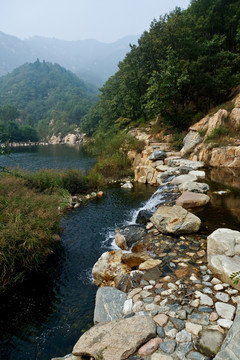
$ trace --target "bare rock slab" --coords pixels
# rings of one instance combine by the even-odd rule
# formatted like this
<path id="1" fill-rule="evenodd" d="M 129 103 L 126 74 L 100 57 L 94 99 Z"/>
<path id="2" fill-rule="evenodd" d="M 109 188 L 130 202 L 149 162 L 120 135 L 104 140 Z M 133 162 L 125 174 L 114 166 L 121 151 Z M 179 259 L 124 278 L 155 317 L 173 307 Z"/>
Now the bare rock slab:
<path id="1" fill-rule="evenodd" d="M 198 217 L 192 214 L 180 206 L 176 205 L 172 207 L 166 206 L 160 206 L 151 218 L 151 221 L 159 231 L 165 234 L 174 234 L 176 235 L 192 233 L 198 231 L 200 227 L 201 221 Z"/>
<path id="2" fill-rule="evenodd" d="M 216 330 L 211 330 L 207 329 L 202 331 L 197 341 L 196 346 L 197 350 L 201 352 L 203 354 L 212 358 L 214 356 L 218 353 L 220 349 L 224 339 L 224 335 L 218 331 Z"/>
<path id="3" fill-rule="evenodd" d="M 122 317 L 124 304 L 128 296 L 123 292 L 117 289 L 110 287 L 102 287 L 97 290 L 95 305 L 94 314 L 94 323 L 106 322 L 118 319 Z"/>
<path id="4" fill-rule="evenodd" d="M 156 335 L 156 325 L 150 316 L 135 316 L 130 318 L 117 320 L 104 324 L 100 324 L 96 325 L 82 335 L 74 347 L 73 351 L 73 355 L 78 356 L 86 356 L 93 357 L 96 359 L 100 358 L 103 360 L 122 360 L 126 359 L 131 355 L 135 353 L 138 348 Z"/>
<path id="5" fill-rule="evenodd" d="M 182 193 L 182 194 L 176 201 L 176 205 L 182 206 L 183 208 L 187 209 L 204 206 L 205 205 L 210 201 L 210 197 L 208 195 L 190 192 L 191 191 L 186 191 Z"/>

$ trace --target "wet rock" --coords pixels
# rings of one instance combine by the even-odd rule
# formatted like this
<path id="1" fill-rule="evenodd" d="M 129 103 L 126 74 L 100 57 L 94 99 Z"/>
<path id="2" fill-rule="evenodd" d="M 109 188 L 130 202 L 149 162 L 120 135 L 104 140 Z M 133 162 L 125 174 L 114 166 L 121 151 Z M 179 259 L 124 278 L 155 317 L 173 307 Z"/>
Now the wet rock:
<path id="1" fill-rule="evenodd" d="M 207 356 L 212 357 L 216 355 L 219 351 L 223 342 L 224 338 L 223 334 L 216 330 L 208 330 L 208 329 L 202 331 L 196 343 L 196 348 L 203 354 Z"/>
<path id="2" fill-rule="evenodd" d="M 208 195 L 190 192 L 189 191 L 185 191 L 176 201 L 176 205 L 182 206 L 183 208 L 187 209 L 204 206 L 205 205 L 210 201 L 210 197 Z"/>
<path id="3" fill-rule="evenodd" d="M 145 227 L 138 225 L 129 225 L 120 229 L 119 230 L 119 234 L 123 236 L 126 240 L 126 243 L 129 250 L 132 246 L 132 245 L 143 239 L 146 235 L 146 231 Z"/>
<path id="4" fill-rule="evenodd" d="M 130 318 L 117 320 L 104 324 L 98 324 L 83 334 L 74 347 L 73 354 L 77 356 L 93 356 L 96 360 L 100 355 L 105 360 L 112 360 L 114 355 L 114 360 L 120 360 L 127 359 L 130 355 L 134 354 L 139 347 L 150 339 L 156 335 L 156 325 L 150 316 L 134 316 Z"/>
<path id="5" fill-rule="evenodd" d="M 97 290 L 95 305 L 94 314 L 94 323 L 106 322 L 118 319 L 122 317 L 124 304 L 127 298 L 125 293 L 114 288 L 110 287 L 102 287 Z"/>
<path id="6" fill-rule="evenodd" d="M 186 210 L 179 206 L 167 207 L 169 206 L 160 206 L 151 218 L 151 221 L 159 231 L 165 234 L 173 234 L 177 235 L 190 233 L 198 231 L 200 227 L 201 221 L 198 217 L 190 213 Z"/>
<path id="7" fill-rule="evenodd" d="M 147 210 L 140 210 L 137 216 L 136 222 L 137 224 L 141 224 L 146 225 L 149 221 L 150 217 L 152 216 L 152 212 Z"/>
<path id="8" fill-rule="evenodd" d="M 145 252 L 141 252 L 139 253 L 124 253 L 122 256 L 122 262 L 132 268 L 134 267 L 138 267 L 140 264 L 145 262 L 146 261 L 151 259 L 151 257 Z"/>
<path id="9" fill-rule="evenodd" d="M 231 230 L 230 229 L 220 228 L 215 231 L 210 235 L 208 237 L 207 253 L 208 259 L 208 267 L 214 274 L 216 276 L 224 282 L 230 284 L 234 287 L 240 290 L 240 284 L 234 284 L 234 282 L 230 280 L 230 275 L 231 273 L 239 271 L 240 265 L 240 232 Z"/>
<path id="10" fill-rule="evenodd" d="M 127 182 L 120 187 L 123 189 L 132 189 L 133 188 L 133 184 L 129 181 Z"/>
<path id="11" fill-rule="evenodd" d="M 50 360 L 82 360 L 82 357 L 76 356 L 73 355 L 73 354 L 69 354 L 63 357 L 53 358 Z"/>

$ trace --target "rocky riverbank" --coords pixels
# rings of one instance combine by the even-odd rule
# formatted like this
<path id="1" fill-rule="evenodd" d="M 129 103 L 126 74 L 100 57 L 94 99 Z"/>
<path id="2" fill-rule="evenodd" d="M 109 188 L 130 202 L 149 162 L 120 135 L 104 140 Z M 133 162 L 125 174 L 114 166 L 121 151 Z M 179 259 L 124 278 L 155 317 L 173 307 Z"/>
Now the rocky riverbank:
<path id="1" fill-rule="evenodd" d="M 239 331 L 239 287 L 230 280 L 230 274 L 240 269 L 239 245 L 240 241 L 240 233 L 229 229 L 218 229 L 210 235 L 201 231 L 201 220 L 188 209 L 204 206 L 211 199 L 205 194 L 209 189 L 208 185 L 202 182 L 205 172 L 197 170 L 205 164 L 174 157 L 162 152 L 161 154 L 168 163 L 156 177 L 162 192 L 162 199 L 157 210 L 140 214 L 137 221 L 142 225 L 135 224 L 116 231 L 116 243 L 121 250 L 105 252 L 93 267 L 94 282 L 100 287 L 97 293 L 94 318 L 95 325 L 82 336 L 73 349 L 73 353 L 64 358 L 69 360 L 98 359 L 161 360 L 180 359 L 205 360 L 210 358 L 223 359 L 239 359 L 239 344 L 237 340 Z M 151 153 L 149 161 L 153 162 L 160 161 Z"/>

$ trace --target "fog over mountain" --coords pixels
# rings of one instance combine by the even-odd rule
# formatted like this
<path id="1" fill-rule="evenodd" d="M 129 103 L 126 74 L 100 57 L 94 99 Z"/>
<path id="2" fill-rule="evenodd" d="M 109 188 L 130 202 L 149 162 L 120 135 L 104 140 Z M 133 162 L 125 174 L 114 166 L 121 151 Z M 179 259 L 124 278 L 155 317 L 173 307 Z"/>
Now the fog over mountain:
<path id="1" fill-rule="evenodd" d="M 37 59 L 57 63 L 75 73 L 82 79 L 97 86 L 101 86 L 108 78 L 116 72 L 118 63 L 125 57 L 126 53 L 130 51 L 129 44 L 136 44 L 139 36 L 128 36 L 112 43 L 103 43 L 96 40 L 91 40 L 69 41 L 40 37 L 36 36 L 26 40 L 22 40 L 16 37 L 0 32 L 0 76 L 4 75 L 13 70 L 17 67 L 27 62 L 33 62 Z"/>

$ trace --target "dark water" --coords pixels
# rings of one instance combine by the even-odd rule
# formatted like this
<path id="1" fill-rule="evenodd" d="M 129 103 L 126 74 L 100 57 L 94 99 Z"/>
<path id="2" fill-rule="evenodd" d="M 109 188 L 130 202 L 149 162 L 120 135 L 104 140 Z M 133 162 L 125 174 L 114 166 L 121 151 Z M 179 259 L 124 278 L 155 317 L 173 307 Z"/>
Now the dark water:
<path id="1" fill-rule="evenodd" d="M 48 168 L 57 169 L 68 169 L 77 168 L 83 170 L 88 170 L 92 168 L 96 161 L 94 158 L 87 156 L 83 149 L 82 145 L 77 145 L 63 144 L 61 145 L 35 146 L 27 147 L 11 148 L 12 153 L 9 155 L 0 157 L 0 166 L 14 167 L 18 167 L 26 169 L 33 171 L 43 168 L 50 169 Z"/>
<path id="2" fill-rule="evenodd" d="M 111 249 L 112 235 L 116 227 L 120 226 L 131 220 L 135 210 L 141 207 L 142 203 L 150 198 L 155 189 L 139 184 L 130 191 L 121 189 L 118 185 L 111 187 L 101 199 L 90 202 L 85 206 L 68 212 L 61 221 L 64 231 L 62 237 L 63 249 L 56 259 L 51 259 L 51 273 L 47 276 L 35 276 L 27 283 L 21 286 L 12 293 L 0 298 L 0 360 L 48 360 L 56 356 L 63 356 L 72 351 L 72 347 L 81 335 L 92 323 L 93 312 L 96 287 L 92 284 L 91 273 L 91 268 L 103 252 Z M 59 167 L 63 164 L 46 153 L 48 148 L 38 149 L 42 163 L 42 151 L 44 150 L 44 158 Z M 28 152 L 17 154 L 18 158 L 24 159 L 37 158 L 37 153 Z M 69 162 L 79 160 L 82 167 L 83 159 L 87 165 L 87 160 L 75 154 L 73 160 L 68 158 Z M 55 148 L 55 152 L 61 159 L 65 157 L 63 149 Z"/>

